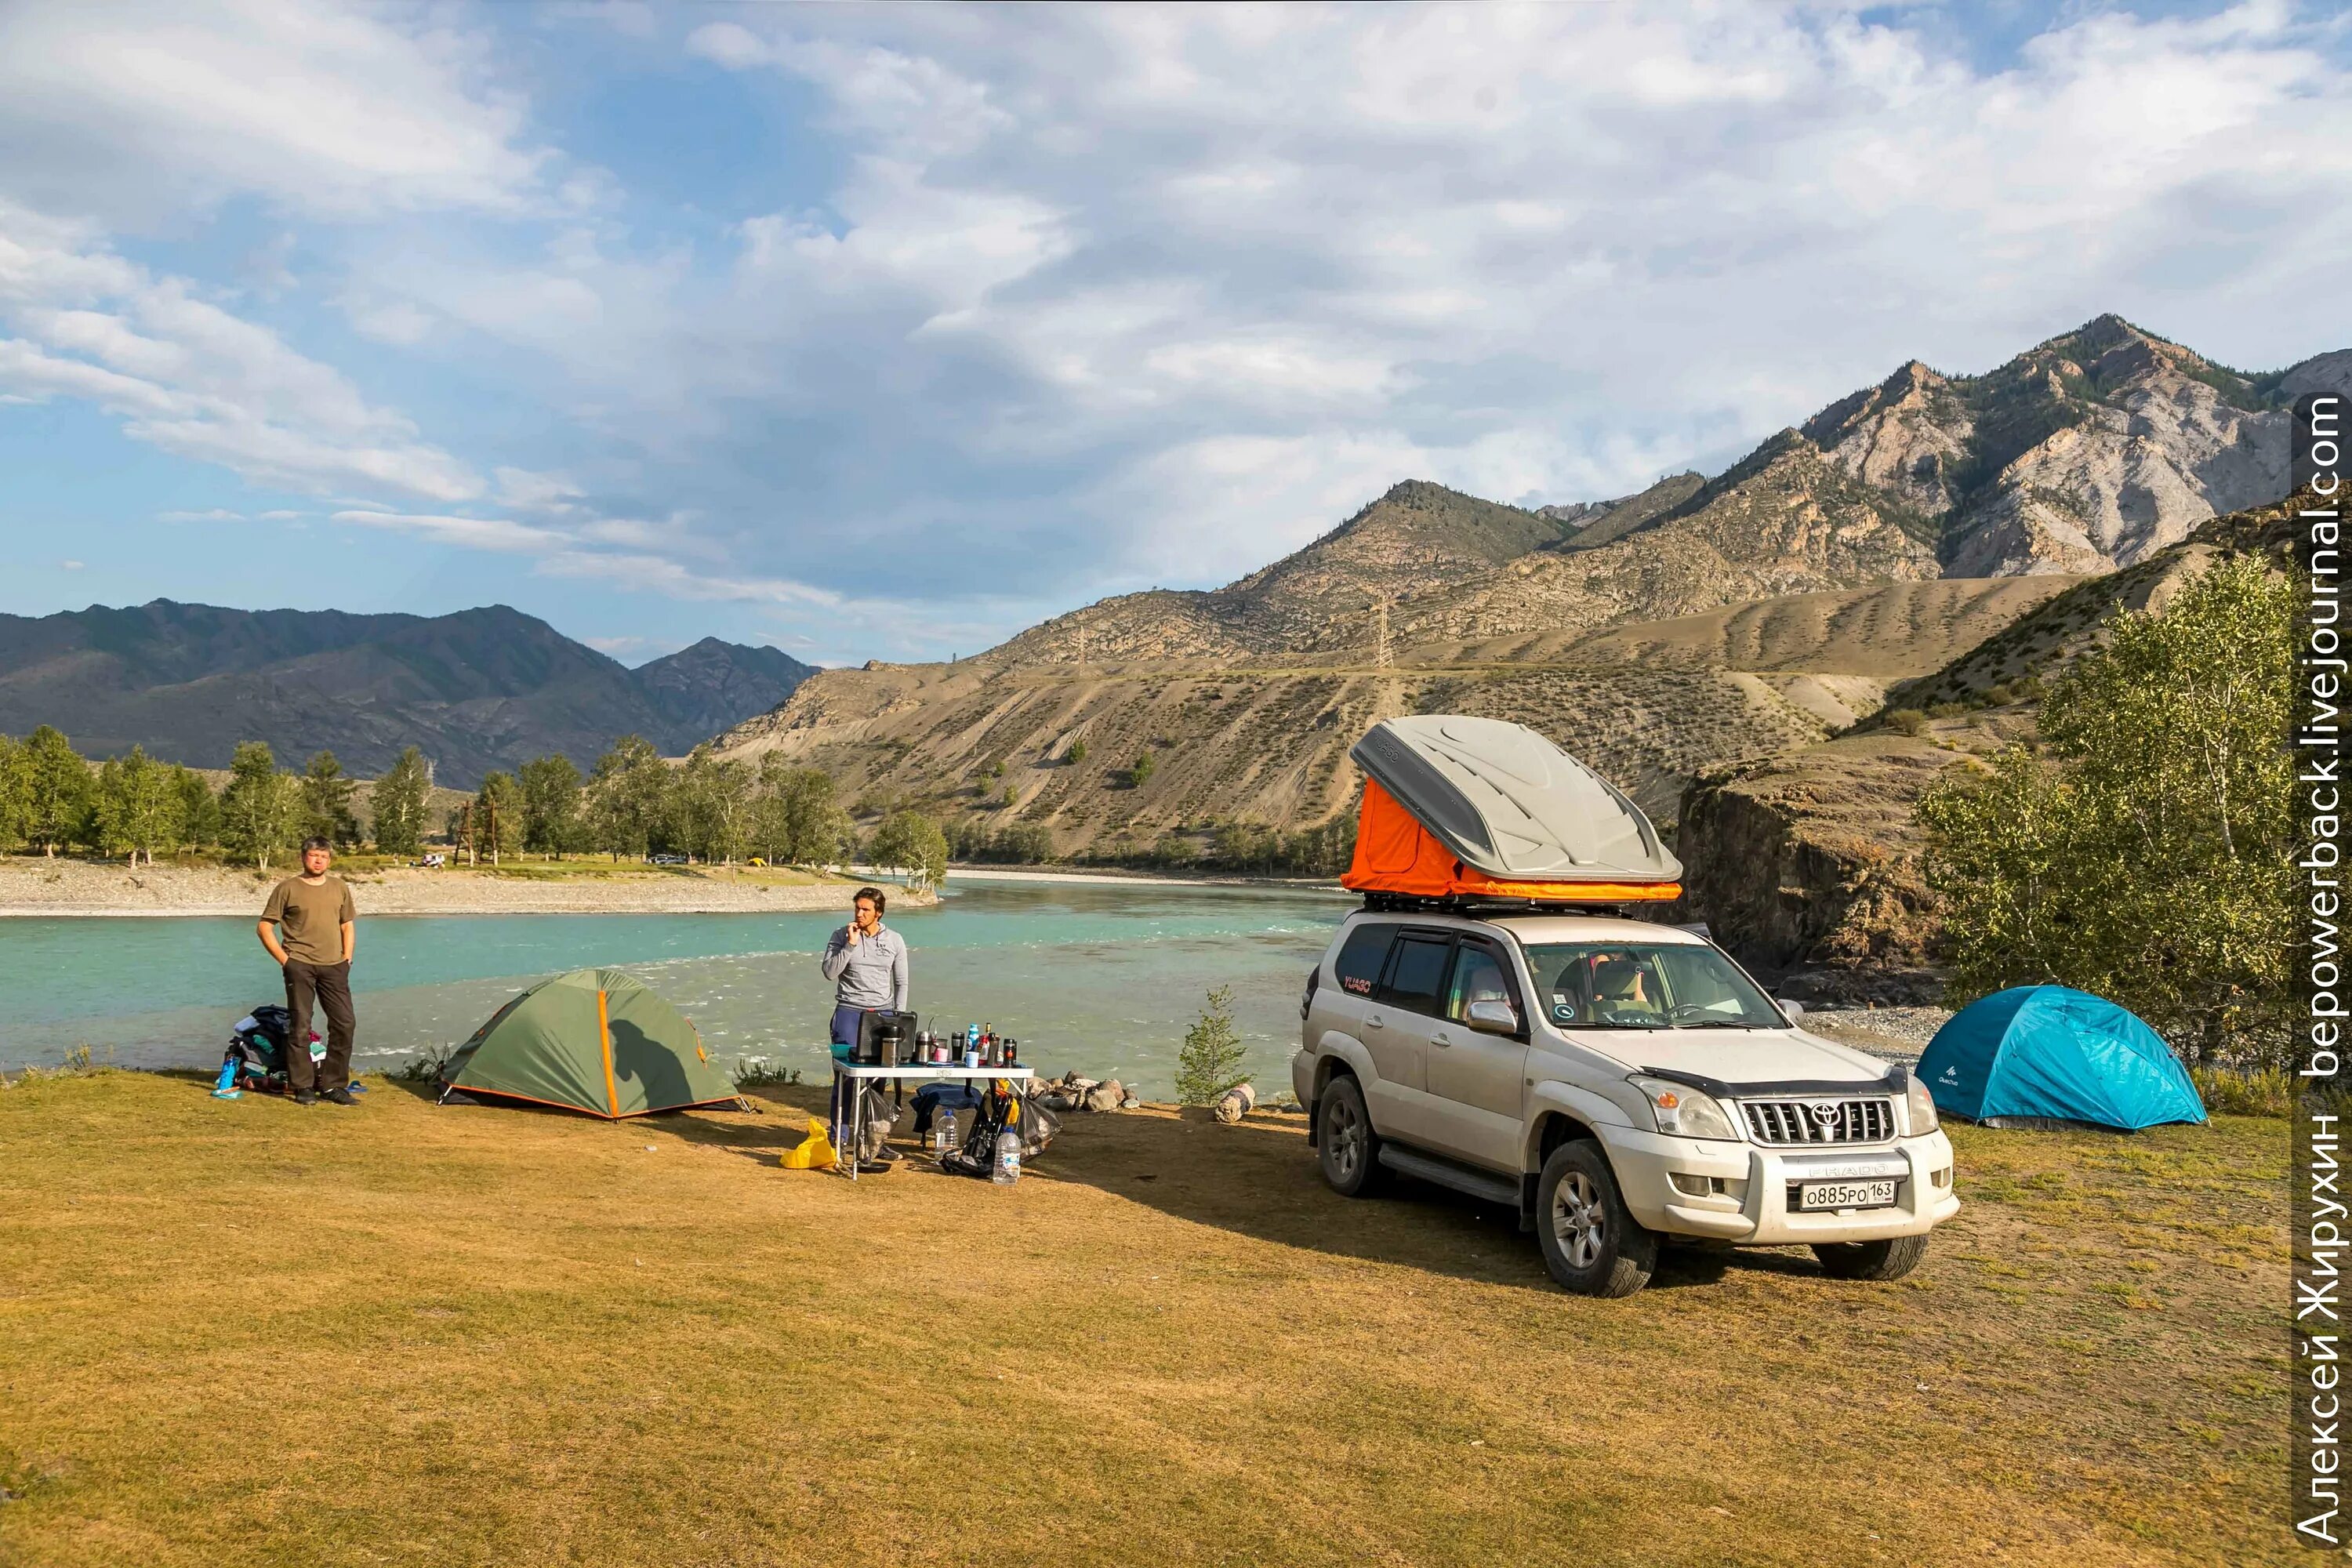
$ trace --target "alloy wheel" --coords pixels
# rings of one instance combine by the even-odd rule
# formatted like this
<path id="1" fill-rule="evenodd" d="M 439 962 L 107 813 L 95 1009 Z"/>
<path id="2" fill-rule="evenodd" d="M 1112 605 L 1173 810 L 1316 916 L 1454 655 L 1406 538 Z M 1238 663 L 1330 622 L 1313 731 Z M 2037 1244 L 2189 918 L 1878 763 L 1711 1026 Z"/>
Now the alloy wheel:
<path id="1" fill-rule="evenodd" d="M 1552 1206 L 1551 1219 L 1556 1239 L 1570 1265 L 1577 1269 L 1590 1268 L 1600 1258 L 1606 1242 L 1605 1211 L 1596 1184 L 1582 1171 L 1570 1170 L 1557 1184 Z"/>

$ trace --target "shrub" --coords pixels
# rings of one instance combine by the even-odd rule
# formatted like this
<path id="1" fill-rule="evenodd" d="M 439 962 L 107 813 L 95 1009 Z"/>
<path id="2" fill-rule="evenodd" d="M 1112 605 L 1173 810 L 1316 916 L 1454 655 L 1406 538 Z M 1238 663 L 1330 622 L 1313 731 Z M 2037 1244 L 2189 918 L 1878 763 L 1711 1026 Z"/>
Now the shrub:
<path id="1" fill-rule="evenodd" d="M 2200 1066 L 2189 1068 L 2191 1078 L 2210 1113 L 2273 1117 L 2285 1117 L 2293 1113 L 2296 1079 L 2285 1070 L 2273 1068 L 2247 1070 Z"/>
<path id="2" fill-rule="evenodd" d="M 1918 709 L 1906 707 L 1891 710 L 1885 716 L 1885 723 L 1887 728 L 1904 735 L 1916 736 L 1923 732 L 1927 723 L 1927 714 Z"/>

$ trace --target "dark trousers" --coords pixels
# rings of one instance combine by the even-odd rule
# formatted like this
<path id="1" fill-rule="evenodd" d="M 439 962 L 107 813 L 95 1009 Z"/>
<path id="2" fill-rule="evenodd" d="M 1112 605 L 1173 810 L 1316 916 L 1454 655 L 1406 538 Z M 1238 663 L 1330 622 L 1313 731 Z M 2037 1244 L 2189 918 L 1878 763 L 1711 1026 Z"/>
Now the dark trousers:
<path id="1" fill-rule="evenodd" d="M 289 1027 L 286 1056 L 289 1087 L 298 1091 L 311 1089 L 323 1093 L 348 1086 L 355 1031 L 355 1016 L 349 984 L 349 964 L 318 965 L 289 960 L 284 970 Z M 315 1072 L 309 1048 L 314 997 L 327 1023 L 327 1053 Z"/>
<path id="2" fill-rule="evenodd" d="M 835 1060 L 846 1060 L 859 1038 L 863 1017 L 867 1009 L 838 1003 L 830 1019 L 830 1038 Z M 845 1095 L 845 1084 L 837 1075 L 833 1083 L 829 1109 L 835 1147 L 842 1147 L 847 1136 L 848 1116 Z"/>

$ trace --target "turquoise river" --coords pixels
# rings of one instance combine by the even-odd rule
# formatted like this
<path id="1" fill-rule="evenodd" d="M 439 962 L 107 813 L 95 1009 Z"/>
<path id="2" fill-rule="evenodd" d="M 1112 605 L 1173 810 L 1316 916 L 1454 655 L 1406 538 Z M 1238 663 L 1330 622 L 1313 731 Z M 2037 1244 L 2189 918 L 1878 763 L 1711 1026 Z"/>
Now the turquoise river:
<path id="1" fill-rule="evenodd" d="M 954 885 L 938 908 L 892 912 L 912 949 L 913 1003 L 928 1026 L 988 1022 L 1024 1042 L 1025 1057 L 1043 1071 L 1120 1079 L 1150 1096 L 1171 1091 L 1177 1047 L 1212 986 L 1228 985 L 1252 1072 L 1268 1093 L 1286 1086 L 1304 975 L 1353 902 L 1334 891 L 1215 886 L 994 884 Z M 460 1040 L 516 991 L 546 975 L 588 965 L 623 966 L 681 1005 L 720 1058 L 763 1058 L 805 1069 L 820 1066 L 830 994 L 814 958 L 842 916 L 816 915 L 520 915 L 362 918 L 353 977 L 359 1019 L 356 1066 L 383 1072 Z M 142 1067 L 216 1066 L 230 1026 L 247 1007 L 281 997 L 278 973 L 242 918 L 0 919 L 0 1069 L 56 1063 L 81 1045 L 99 1061 Z"/>

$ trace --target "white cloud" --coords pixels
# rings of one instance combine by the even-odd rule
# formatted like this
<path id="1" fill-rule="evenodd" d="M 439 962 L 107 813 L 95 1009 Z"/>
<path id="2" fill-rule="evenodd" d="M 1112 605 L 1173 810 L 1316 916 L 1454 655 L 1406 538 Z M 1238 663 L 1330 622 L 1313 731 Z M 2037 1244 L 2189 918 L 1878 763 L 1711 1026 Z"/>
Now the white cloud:
<path id="1" fill-rule="evenodd" d="M 79 560 L 70 559 L 65 559 L 58 562 L 60 569 L 68 571 L 79 571 L 85 569 L 85 563 Z"/>
<path id="2" fill-rule="evenodd" d="M 524 106 L 518 97 L 488 88 L 496 62 L 484 37 L 437 10 L 273 0 L 163 0 L 95 7 L 68 0 L 18 0 L 0 9 L 0 191 L 34 204 L 145 225 L 163 212 L 253 192 L 299 212 L 337 216 L 448 207 L 514 211 L 530 205 L 546 153 L 523 145 Z"/>
<path id="3" fill-rule="evenodd" d="M 157 521 L 168 523 L 178 523 L 216 521 L 243 521 L 246 514 L 226 509 L 214 508 L 201 510 L 166 510 L 157 514 Z"/>
<path id="4" fill-rule="evenodd" d="M 371 404 L 341 372 L 297 352 L 275 332 L 204 299 L 187 279 L 156 274 L 117 255 L 81 226 L 0 201 L 0 392 L 28 401 L 64 396 L 89 400 L 121 418 L 124 434 L 183 457 L 227 467 L 257 484 L 323 492 L 352 486 L 443 501 L 461 500 L 481 492 L 481 481 L 462 460 L 423 440 L 407 417 Z"/>

